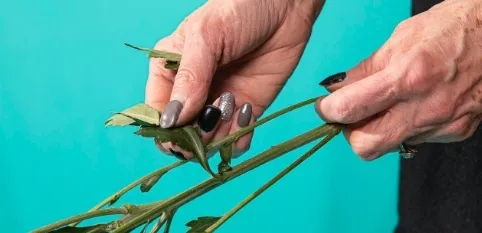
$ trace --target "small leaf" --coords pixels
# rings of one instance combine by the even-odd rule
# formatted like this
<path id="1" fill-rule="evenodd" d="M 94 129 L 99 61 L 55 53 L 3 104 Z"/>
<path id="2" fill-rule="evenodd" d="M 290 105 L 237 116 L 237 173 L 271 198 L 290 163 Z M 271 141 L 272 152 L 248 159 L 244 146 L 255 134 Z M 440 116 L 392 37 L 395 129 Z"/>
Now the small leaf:
<path id="1" fill-rule="evenodd" d="M 160 112 L 146 104 L 138 104 L 121 112 L 120 114 L 124 115 L 133 119 L 141 122 L 146 124 L 142 124 L 144 125 L 159 125 L 160 117 Z"/>
<path id="2" fill-rule="evenodd" d="M 164 51 L 155 50 L 136 46 L 126 43 L 125 44 L 125 45 L 138 50 L 149 52 L 149 57 L 159 58 L 163 58 L 167 60 L 169 62 L 175 62 L 179 63 L 181 60 L 181 56 L 180 54 Z"/>
<path id="3" fill-rule="evenodd" d="M 51 231 L 47 232 L 49 233 L 108 233 L 108 231 L 106 229 L 107 225 L 105 224 L 100 224 L 98 225 L 91 226 L 85 227 L 76 227 L 68 226 Z"/>
<path id="4" fill-rule="evenodd" d="M 215 178 L 219 178 L 219 176 L 213 173 L 210 168 L 204 146 L 202 142 L 199 134 L 197 130 L 192 126 L 188 125 L 188 126 L 170 129 L 165 129 L 158 127 L 141 127 L 135 134 L 145 137 L 155 137 L 158 141 L 163 142 L 174 142 L 183 149 L 194 153 L 194 155 L 199 162 L 205 170 Z"/>
<path id="5" fill-rule="evenodd" d="M 105 123 L 105 127 L 114 126 L 120 126 L 135 125 L 139 125 L 136 120 L 133 119 L 127 116 L 120 114 L 115 114 L 115 115 L 108 119 Z"/>
<path id="6" fill-rule="evenodd" d="M 166 172 L 163 173 L 155 176 L 154 176 L 149 179 L 141 184 L 140 187 L 141 192 L 149 192 L 152 187 L 153 187 Z"/>
<path id="7" fill-rule="evenodd" d="M 185 225 L 191 228 L 186 232 L 189 233 L 204 233 L 205 230 L 221 218 L 219 217 L 211 217 L 207 216 L 209 217 L 199 217 L 195 220 L 192 220 Z"/>

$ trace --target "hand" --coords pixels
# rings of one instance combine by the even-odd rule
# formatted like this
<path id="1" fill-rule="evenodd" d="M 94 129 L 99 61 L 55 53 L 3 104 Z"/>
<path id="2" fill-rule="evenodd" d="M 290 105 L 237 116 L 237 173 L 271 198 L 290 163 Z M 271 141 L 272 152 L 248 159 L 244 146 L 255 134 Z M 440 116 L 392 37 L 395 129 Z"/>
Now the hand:
<path id="1" fill-rule="evenodd" d="M 150 60 L 150 70 L 146 90 L 146 103 L 162 112 L 161 127 L 168 128 L 192 123 L 200 113 L 205 118 L 207 126 L 201 135 L 204 143 L 220 139 L 254 122 L 273 101 L 296 66 L 310 36 L 313 23 L 320 11 L 324 0 L 210 0 L 185 19 L 173 33 L 156 44 L 155 49 L 182 53 L 182 60 L 177 72 L 165 69 L 164 62 L 158 59 Z M 219 96 L 223 93 L 231 93 L 235 100 L 235 112 L 232 118 L 219 122 Z M 244 136 L 234 143 L 234 152 L 238 155 L 249 148 L 252 133 Z M 179 156 L 191 159 L 189 152 L 179 153 L 180 149 L 170 142 L 157 146 L 165 153 L 171 152 Z M 244 112 L 242 120 L 238 120 L 239 112 Z M 213 106 L 205 108 L 211 102 Z M 243 111 L 238 111 L 242 105 Z"/>
<path id="2" fill-rule="evenodd" d="M 406 142 L 409 146 L 426 142 L 443 143 L 461 141 L 471 136 L 479 125 L 482 115 L 482 2 L 478 0 L 447 0 L 424 13 L 413 17 L 401 23 L 387 42 L 370 57 L 346 73 L 341 73 L 328 78 L 321 83 L 334 93 L 317 101 L 316 108 L 321 118 L 329 122 L 347 123 L 344 135 L 356 154 L 367 160 L 372 160 L 398 148 L 399 143 Z"/>

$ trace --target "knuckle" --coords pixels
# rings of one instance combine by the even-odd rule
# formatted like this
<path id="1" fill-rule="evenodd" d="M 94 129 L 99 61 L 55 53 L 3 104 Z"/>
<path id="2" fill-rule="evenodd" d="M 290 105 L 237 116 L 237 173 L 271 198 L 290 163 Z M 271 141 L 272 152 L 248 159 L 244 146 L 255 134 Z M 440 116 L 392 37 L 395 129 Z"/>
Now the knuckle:
<path id="1" fill-rule="evenodd" d="M 202 86 L 206 86 L 209 82 L 205 76 L 203 75 L 200 76 L 191 70 L 187 68 L 181 68 L 178 72 L 175 78 L 176 87 L 189 88 L 190 88 L 189 92 L 195 92 Z"/>

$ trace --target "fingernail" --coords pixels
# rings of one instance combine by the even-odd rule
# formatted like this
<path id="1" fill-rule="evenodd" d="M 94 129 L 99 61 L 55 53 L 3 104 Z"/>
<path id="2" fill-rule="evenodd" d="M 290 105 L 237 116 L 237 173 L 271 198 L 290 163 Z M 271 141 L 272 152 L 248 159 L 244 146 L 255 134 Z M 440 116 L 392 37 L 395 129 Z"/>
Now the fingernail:
<path id="1" fill-rule="evenodd" d="M 163 113 L 162 113 L 160 121 L 160 126 L 163 128 L 168 128 L 173 127 L 178 119 L 180 113 L 183 107 L 182 103 L 180 101 L 176 100 L 171 100 L 166 106 Z"/>
<path id="2" fill-rule="evenodd" d="M 326 78 L 318 84 L 326 87 L 336 83 L 342 82 L 346 77 L 346 72 L 342 72 L 330 76 Z"/>
<path id="3" fill-rule="evenodd" d="M 203 108 L 198 118 L 198 124 L 201 129 L 205 132 L 211 132 L 215 127 L 221 116 L 221 110 L 218 108 L 212 105 L 208 105 Z"/>
<path id="4" fill-rule="evenodd" d="M 227 92 L 224 92 L 220 97 L 219 106 L 220 111 L 221 109 L 221 119 L 224 121 L 228 121 L 231 119 L 234 109 L 235 102 L 234 97 L 231 93 Z"/>
<path id="5" fill-rule="evenodd" d="M 240 128 L 244 128 L 244 127 L 248 126 L 251 119 L 252 113 L 252 108 L 251 104 L 247 103 L 246 103 L 241 106 L 238 117 L 237 123 Z"/>
<path id="6" fill-rule="evenodd" d="M 170 148 L 169 151 L 177 158 L 181 160 L 187 160 L 182 153 L 175 151 L 174 150 Z"/>

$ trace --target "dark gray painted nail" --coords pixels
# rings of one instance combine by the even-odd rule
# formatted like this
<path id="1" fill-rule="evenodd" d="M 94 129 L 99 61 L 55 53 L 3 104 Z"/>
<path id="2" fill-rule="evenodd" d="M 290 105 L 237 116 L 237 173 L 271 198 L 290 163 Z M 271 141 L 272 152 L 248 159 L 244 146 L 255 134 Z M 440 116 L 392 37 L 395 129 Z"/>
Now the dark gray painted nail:
<path id="1" fill-rule="evenodd" d="M 212 105 L 207 105 L 209 106 L 206 106 L 202 109 L 198 118 L 198 124 L 201 129 L 205 132 L 211 132 L 216 126 L 221 116 L 221 110 L 218 108 Z"/>
<path id="2" fill-rule="evenodd" d="M 333 84 L 341 82 L 346 78 L 346 72 L 342 72 L 330 76 L 326 78 L 318 84 L 327 87 Z"/>
<path id="3" fill-rule="evenodd" d="M 160 121 L 160 126 L 163 128 L 168 128 L 173 127 L 176 123 L 183 107 L 183 106 L 181 102 L 177 100 L 171 100 L 166 106 L 163 113 L 162 113 Z"/>
<path id="4" fill-rule="evenodd" d="M 234 109 L 235 105 L 235 101 L 234 97 L 231 93 L 227 92 L 225 92 L 220 96 L 219 107 L 220 111 L 221 109 L 221 119 L 224 121 L 228 121 L 231 119 Z"/>
<path id="5" fill-rule="evenodd" d="M 248 103 L 246 103 L 242 105 L 239 112 L 238 119 L 237 123 L 239 127 L 243 128 L 249 125 L 251 119 L 252 113 L 252 105 Z"/>
<path id="6" fill-rule="evenodd" d="M 177 158 L 181 160 L 187 160 L 181 152 L 174 151 L 174 150 L 170 148 L 169 151 Z"/>

